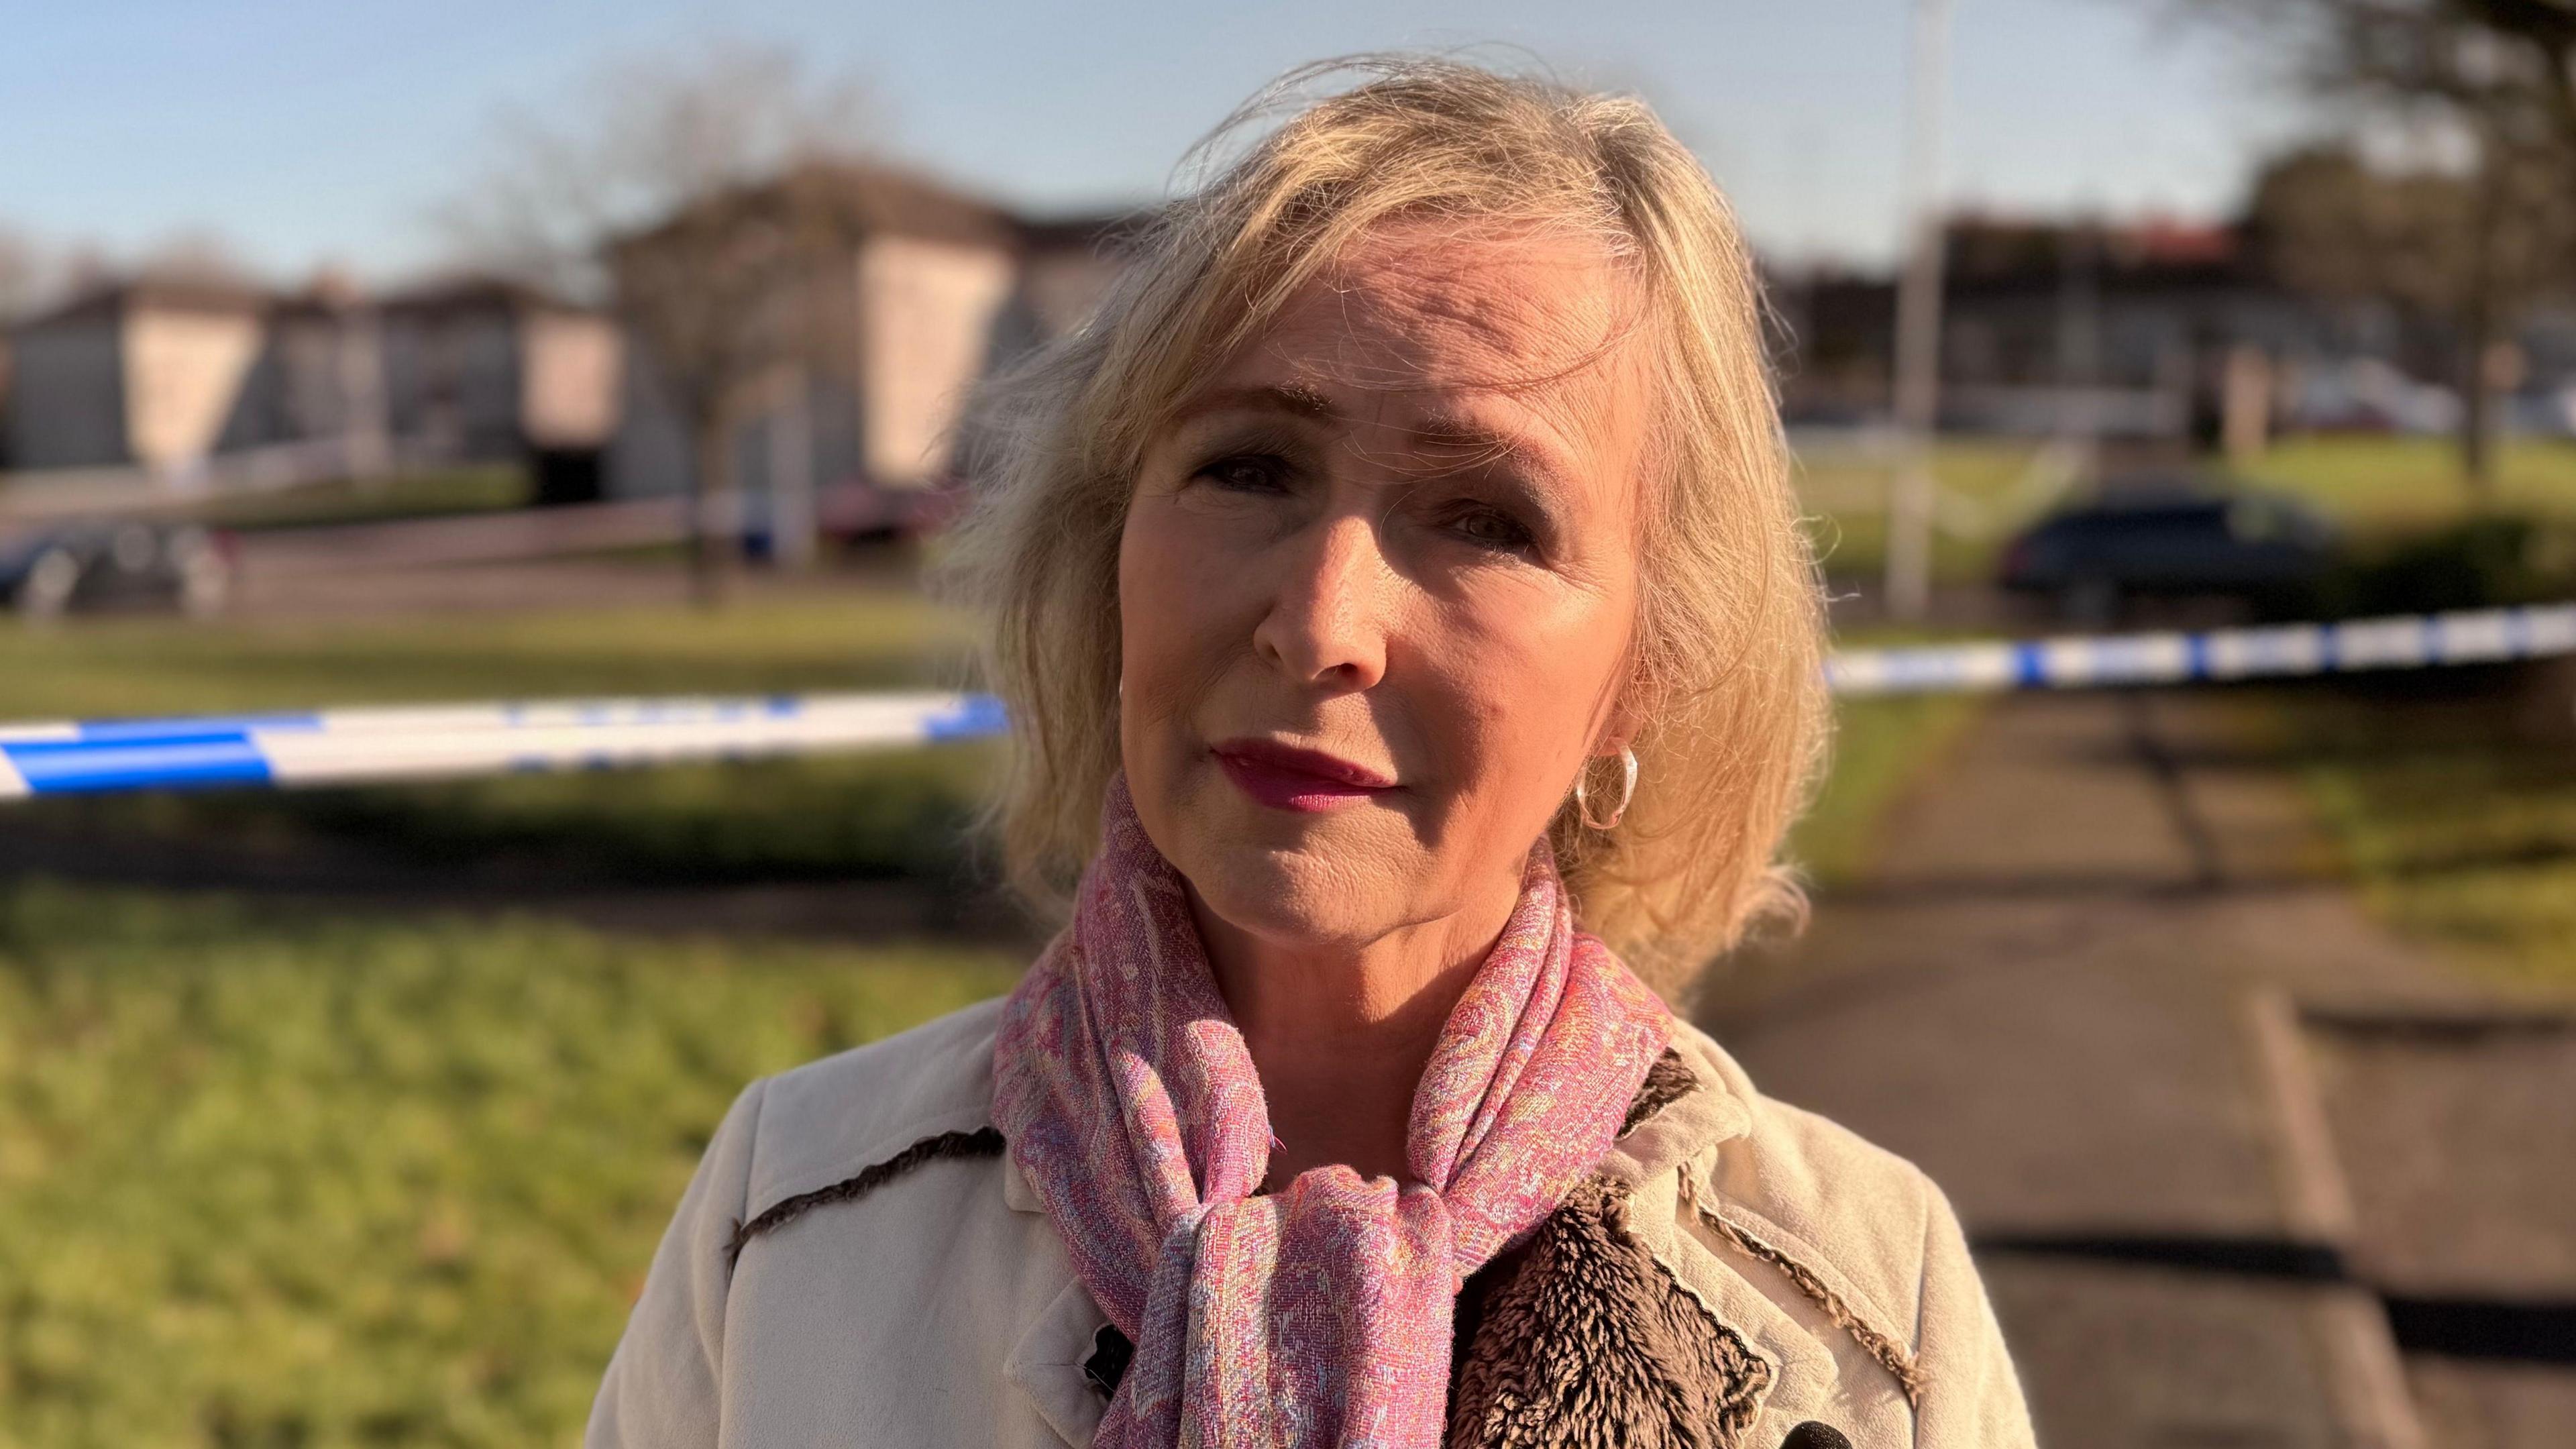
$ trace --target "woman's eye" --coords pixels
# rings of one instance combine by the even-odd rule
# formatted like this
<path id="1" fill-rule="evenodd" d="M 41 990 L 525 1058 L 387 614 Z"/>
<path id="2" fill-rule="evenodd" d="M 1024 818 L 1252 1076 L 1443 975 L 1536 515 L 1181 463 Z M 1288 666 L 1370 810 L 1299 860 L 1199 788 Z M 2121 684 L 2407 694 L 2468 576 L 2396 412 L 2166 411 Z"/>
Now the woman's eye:
<path id="1" fill-rule="evenodd" d="M 1234 455 L 1218 459 L 1200 468 L 1196 475 L 1229 490 L 1252 492 L 1279 491 L 1285 484 L 1286 466 L 1283 460 L 1270 455 Z"/>
<path id="2" fill-rule="evenodd" d="M 1527 552 L 1536 542 L 1529 529 L 1508 514 L 1489 507 L 1478 507 L 1464 510 L 1453 518 L 1450 527 L 1458 536 L 1481 547 L 1513 552 Z"/>

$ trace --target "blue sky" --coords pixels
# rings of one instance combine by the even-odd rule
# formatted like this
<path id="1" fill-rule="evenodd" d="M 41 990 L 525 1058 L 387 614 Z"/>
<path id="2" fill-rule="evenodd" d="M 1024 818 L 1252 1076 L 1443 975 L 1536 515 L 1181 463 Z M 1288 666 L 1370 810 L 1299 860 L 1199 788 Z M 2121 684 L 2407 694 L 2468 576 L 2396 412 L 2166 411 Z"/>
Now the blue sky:
<path id="1" fill-rule="evenodd" d="M 1885 255 L 1896 233 L 1907 7 L 1903 0 L 1564 0 L 1551 4 L 1338 0 L 1259 6 L 1141 0 L 1007 4 L 960 0 L 523 0 L 394 5 L 346 0 L 102 0 L 42 6 L 19 0 L 0 49 L 0 224 L 55 246 L 90 241 L 127 255 L 181 232 L 211 232 L 284 279 L 327 260 L 384 279 L 440 260 L 434 205 L 469 181 L 497 110 L 577 103 L 589 79 L 617 60 L 731 39 L 792 45 L 826 72 L 856 72 L 880 97 L 894 151 L 1033 209 L 1076 208 L 1158 195 L 1181 151 L 1263 81 L 1295 62 L 1359 49 L 1494 42 L 1530 50 L 1567 78 L 1644 93 L 1708 163 L 1766 247 L 1868 261 Z M 2215 38 L 2171 24 L 2155 0 L 1955 0 L 1948 180 L 1952 196 L 2015 209 L 2211 214 L 2232 204 L 2250 158 L 2300 124 L 2248 59 Z"/>

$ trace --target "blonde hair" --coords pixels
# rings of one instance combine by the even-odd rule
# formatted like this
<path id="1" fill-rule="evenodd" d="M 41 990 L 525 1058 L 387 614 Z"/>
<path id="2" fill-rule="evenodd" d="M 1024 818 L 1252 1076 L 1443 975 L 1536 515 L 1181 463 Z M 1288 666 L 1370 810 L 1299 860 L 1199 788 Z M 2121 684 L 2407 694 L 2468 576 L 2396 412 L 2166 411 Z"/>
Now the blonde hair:
<path id="1" fill-rule="evenodd" d="M 1669 995 L 1765 914 L 1801 915 L 1804 901 L 1777 854 L 1810 788 L 1830 722 L 1821 673 L 1821 590 L 1789 480 L 1750 253 L 1710 177 L 1644 104 L 1436 58 L 1379 57 L 1306 66 L 1264 92 L 1194 153 L 1203 156 L 1322 77 L 1356 69 L 1360 83 L 1308 105 L 1161 213 L 1131 242 L 1126 267 L 1091 321 L 990 385 L 969 414 L 985 427 L 977 494 L 942 563 L 948 590 L 986 615 L 986 682 L 1006 701 L 1015 729 L 994 817 L 1012 883 L 1041 906 L 1058 906 L 1097 844 L 1101 795 L 1119 761 L 1117 556 L 1132 484 L 1150 437 L 1193 386 L 1266 327 L 1291 295 L 1369 227 L 1402 219 L 1579 227 L 1601 238 L 1642 285 L 1660 414 L 1639 529 L 1640 600 L 1626 692 L 1639 771 L 1634 797 L 1614 830 L 1586 828 L 1569 800 L 1549 829 L 1580 920 Z M 1587 794 L 1617 793 L 1617 762 L 1594 761 Z"/>

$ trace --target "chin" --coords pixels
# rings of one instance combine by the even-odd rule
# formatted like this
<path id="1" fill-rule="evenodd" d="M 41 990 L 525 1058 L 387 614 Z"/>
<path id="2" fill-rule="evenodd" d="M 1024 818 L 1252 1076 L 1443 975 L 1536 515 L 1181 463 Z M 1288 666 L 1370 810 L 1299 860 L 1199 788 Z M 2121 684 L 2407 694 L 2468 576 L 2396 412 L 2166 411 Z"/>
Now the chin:
<path id="1" fill-rule="evenodd" d="M 1239 879 L 1229 872 L 1219 872 L 1212 889 L 1193 877 L 1190 882 L 1207 910 L 1240 932 L 1280 945 L 1312 948 L 1355 947 L 1384 935 L 1387 925 L 1375 919 L 1376 913 L 1352 908 L 1349 902 L 1333 899 L 1329 893 L 1269 887 L 1256 880 Z"/>
<path id="2" fill-rule="evenodd" d="M 1281 822 L 1275 812 L 1260 810 L 1269 820 L 1212 820 L 1187 831 L 1189 842 L 1175 864 L 1207 909 L 1240 930 L 1272 940 L 1320 945 L 1369 941 L 1398 925 L 1394 885 L 1402 877 L 1373 831 L 1329 815 Z"/>

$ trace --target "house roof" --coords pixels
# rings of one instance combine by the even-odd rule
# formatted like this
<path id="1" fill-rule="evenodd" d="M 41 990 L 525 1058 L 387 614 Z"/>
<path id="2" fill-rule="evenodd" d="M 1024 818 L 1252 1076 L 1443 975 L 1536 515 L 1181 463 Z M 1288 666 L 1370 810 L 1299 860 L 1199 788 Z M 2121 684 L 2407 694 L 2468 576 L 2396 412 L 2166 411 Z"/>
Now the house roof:
<path id="1" fill-rule="evenodd" d="M 893 236 L 1021 251 L 1039 244 L 1059 244 L 1076 230 L 1100 224 L 1088 218 L 1032 225 L 1004 207 L 945 182 L 903 167 L 872 161 L 814 161 L 796 167 L 777 178 L 715 196 L 620 241 L 619 247 L 647 247 L 682 221 L 733 212 L 753 214 L 785 205 L 847 237 Z"/>
<path id="2" fill-rule="evenodd" d="M 321 273 L 299 288 L 273 297 L 269 310 L 271 316 L 280 320 L 310 320 L 336 321 L 367 309 L 369 299 L 355 280 L 343 273 L 334 271 Z"/>
<path id="3" fill-rule="evenodd" d="M 900 235 L 927 240 L 1010 246 L 1019 242 L 1017 219 L 1004 208 L 920 173 L 878 163 L 814 163 L 789 181 L 816 187 L 843 225 L 854 234 Z"/>
<path id="4" fill-rule="evenodd" d="M 413 314 L 468 311 L 578 311 L 582 309 L 531 283 L 496 273 L 467 271 L 445 274 L 384 293 L 377 300 L 378 309 L 389 314 Z"/>
<path id="5" fill-rule="evenodd" d="M 228 278 L 183 274 L 142 273 L 110 279 L 81 290 L 59 306 L 24 320 L 19 327 L 37 327 L 55 323 L 107 318 L 138 309 L 241 315 L 263 313 L 275 302 L 272 294 L 255 284 Z"/>
<path id="6" fill-rule="evenodd" d="M 1146 207 L 1114 211 L 1061 215 L 1046 218 L 1022 219 L 1017 224 L 1024 249 L 1036 253 L 1101 253 L 1114 247 L 1119 241 L 1143 229 L 1154 220 L 1158 208 Z"/>

